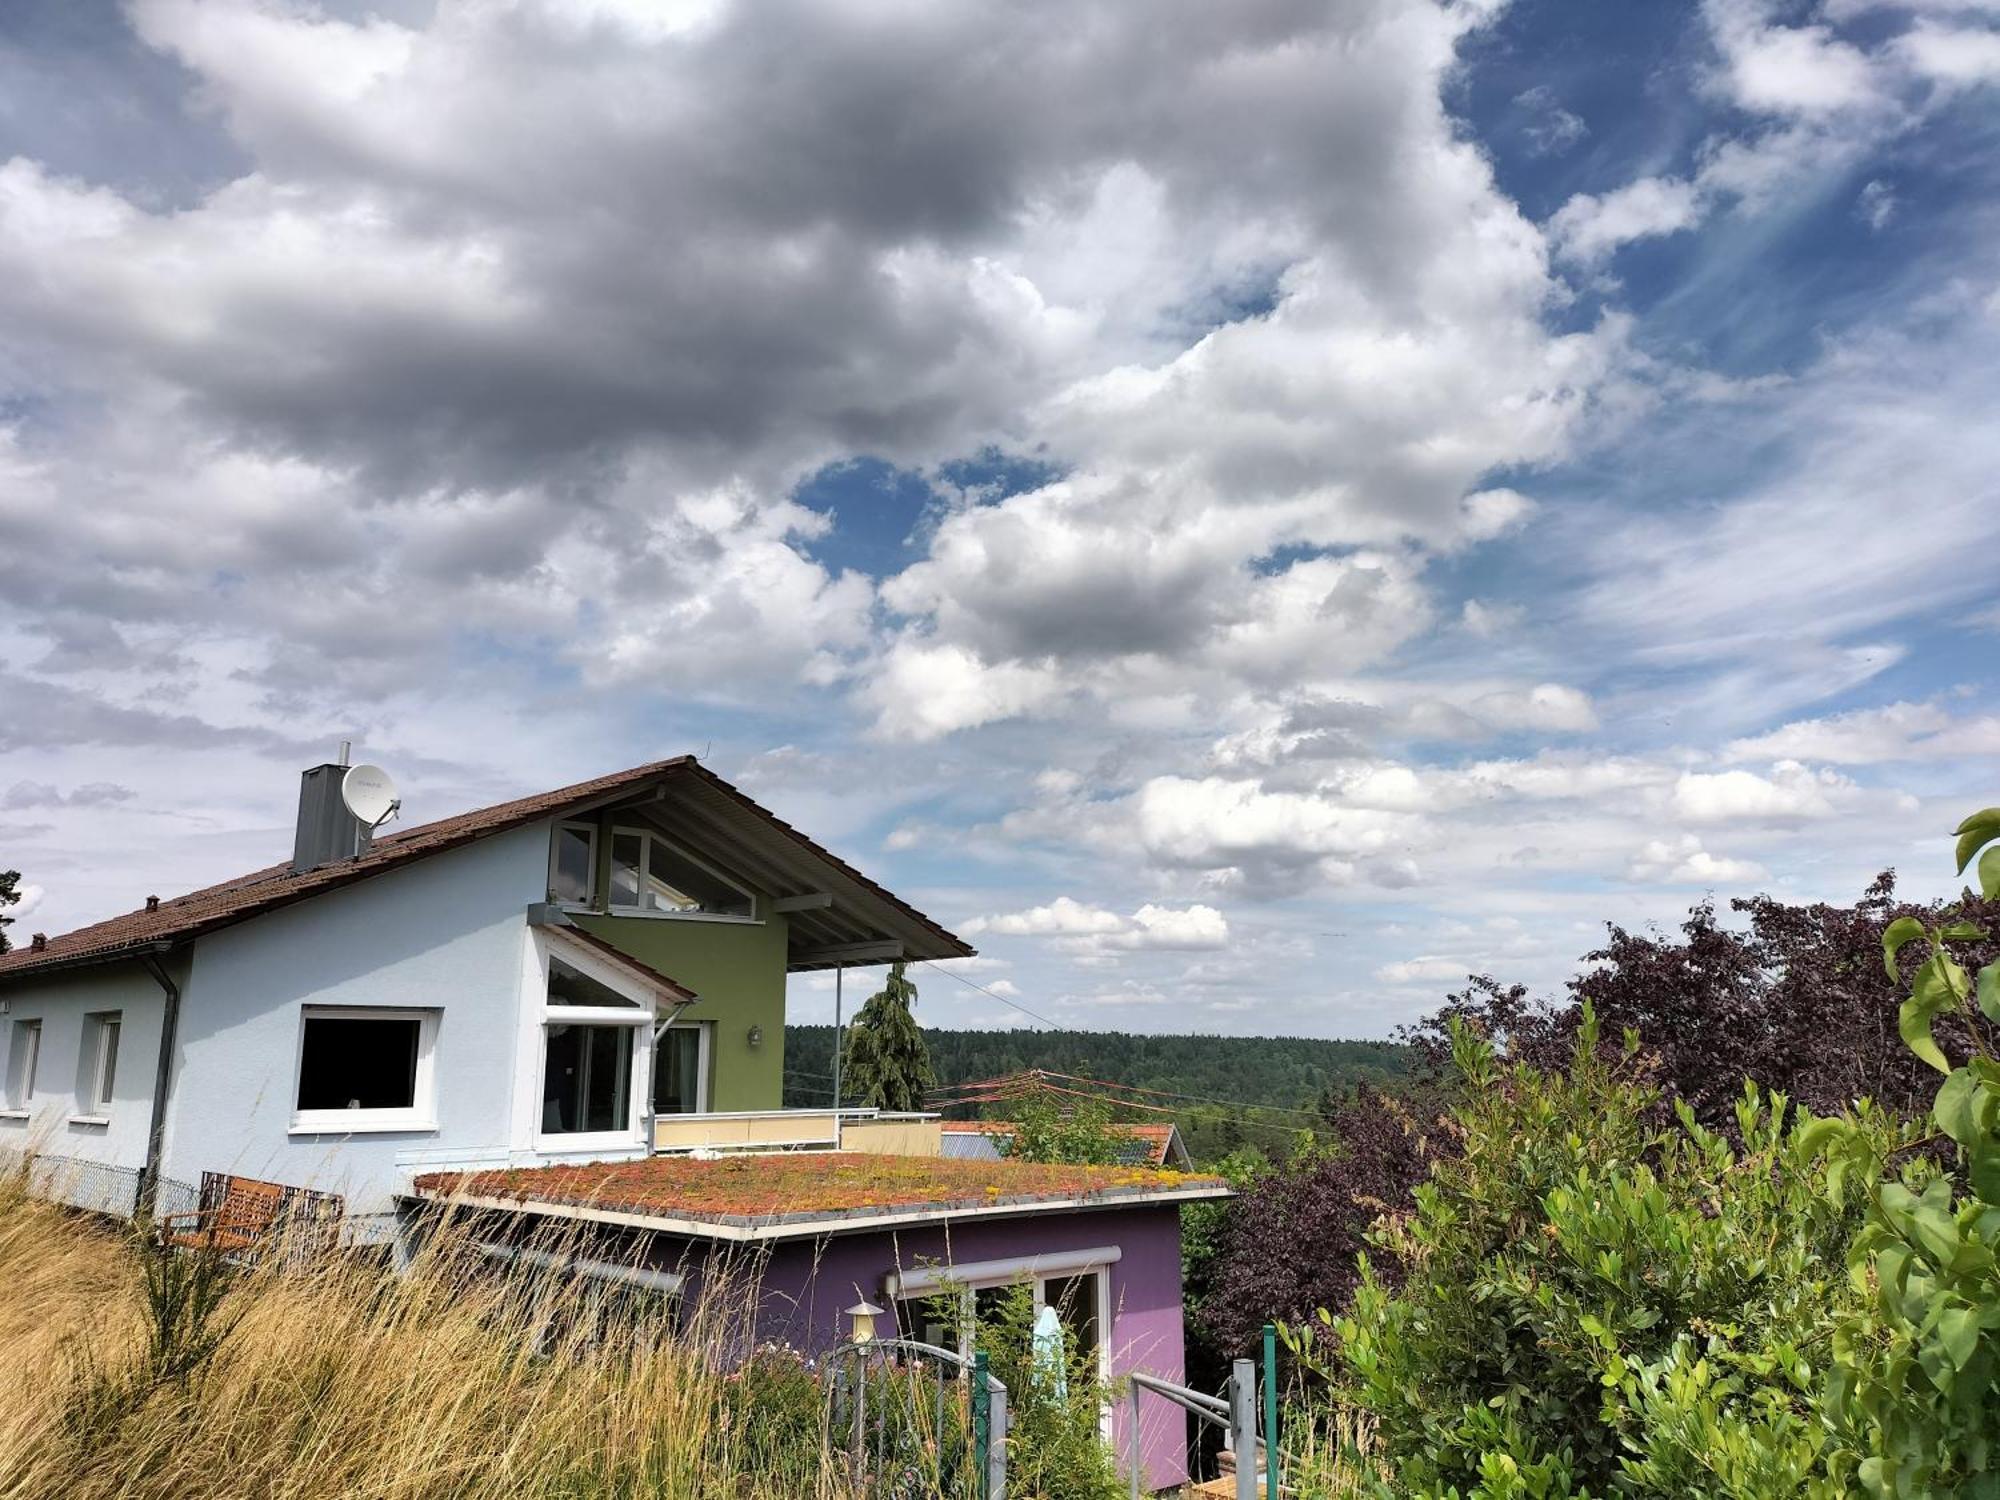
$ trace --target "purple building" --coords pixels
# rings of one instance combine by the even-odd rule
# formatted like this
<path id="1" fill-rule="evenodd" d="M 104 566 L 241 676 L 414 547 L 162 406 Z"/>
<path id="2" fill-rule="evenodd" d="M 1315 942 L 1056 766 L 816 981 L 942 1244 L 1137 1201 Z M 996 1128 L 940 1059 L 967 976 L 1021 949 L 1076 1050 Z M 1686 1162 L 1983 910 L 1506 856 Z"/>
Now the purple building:
<path id="1" fill-rule="evenodd" d="M 503 1234 L 564 1221 L 591 1226 L 606 1265 L 642 1263 L 691 1300 L 726 1276 L 754 1297 L 753 1337 L 816 1353 L 848 1341 L 847 1309 L 862 1301 L 888 1312 L 880 1330 L 949 1347 L 964 1341 L 970 1318 L 940 1318 L 941 1293 L 973 1304 L 1003 1288 L 1027 1283 L 1039 1306 L 1053 1307 L 1079 1350 L 1095 1357 L 1107 1387 L 1136 1370 L 1179 1383 L 1184 1373 L 1179 1203 L 1227 1196 L 1225 1184 L 1169 1172 L 906 1157 L 787 1153 L 705 1161 L 665 1158 L 591 1168 L 561 1167 L 425 1177 L 416 1183 L 419 1197 L 505 1215 Z M 1186 1422 L 1180 1409 L 1156 1400 L 1142 1407 L 1140 1442 L 1145 1487 L 1161 1491 L 1186 1481 Z M 1105 1428 L 1122 1462 L 1130 1443 L 1128 1403 L 1109 1402 Z"/>

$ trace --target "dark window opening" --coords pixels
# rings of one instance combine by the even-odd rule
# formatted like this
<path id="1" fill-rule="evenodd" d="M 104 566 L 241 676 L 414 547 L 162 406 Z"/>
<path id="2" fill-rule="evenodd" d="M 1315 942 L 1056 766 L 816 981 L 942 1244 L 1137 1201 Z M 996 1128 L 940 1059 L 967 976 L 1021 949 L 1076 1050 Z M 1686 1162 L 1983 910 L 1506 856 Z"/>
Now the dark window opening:
<path id="1" fill-rule="evenodd" d="M 300 1111 L 331 1110 L 410 1109 L 415 1107 L 421 1022 L 417 1017 L 364 1018 L 308 1016 L 305 1021 L 297 1105 Z"/>
<path id="2" fill-rule="evenodd" d="M 652 833 L 637 831 L 614 831 L 612 839 L 611 880 L 611 906 L 652 911 L 754 916 L 755 904 L 751 895 L 707 869 Z"/>
<path id="3" fill-rule="evenodd" d="M 1044 1285 L 1044 1302 L 1056 1310 L 1060 1323 L 1070 1338 L 1072 1358 L 1092 1369 L 1096 1369 L 1101 1336 L 1099 1326 L 1099 1273 L 1090 1272 L 1079 1275 L 1049 1278 Z"/>
<path id="4" fill-rule="evenodd" d="M 592 1027 L 550 1024 L 547 1036 L 542 1132 L 548 1134 L 624 1131 L 629 1118 L 630 1072 L 634 1028 L 627 1026 Z"/>
<path id="5" fill-rule="evenodd" d="M 660 1115 L 692 1113 L 699 1109 L 700 1093 L 701 1031 L 692 1025 L 667 1028 L 657 1039 L 654 1066 L 654 1111 Z"/>

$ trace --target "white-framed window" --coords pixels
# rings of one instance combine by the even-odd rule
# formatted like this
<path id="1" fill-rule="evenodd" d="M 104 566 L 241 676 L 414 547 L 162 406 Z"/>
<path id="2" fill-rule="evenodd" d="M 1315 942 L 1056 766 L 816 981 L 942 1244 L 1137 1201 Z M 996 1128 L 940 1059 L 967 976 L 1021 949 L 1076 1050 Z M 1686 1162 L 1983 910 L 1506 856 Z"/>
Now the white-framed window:
<path id="1" fill-rule="evenodd" d="M 595 904 L 597 897 L 597 827 L 594 823 L 568 822 L 557 824 L 552 839 L 549 880 L 550 898 L 556 902 L 589 906 Z"/>
<path id="2" fill-rule="evenodd" d="M 676 1023 L 660 1029 L 654 1042 L 652 1098 L 654 1115 L 701 1113 L 708 1109 L 713 1023 Z"/>
<path id="3" fill-rule="evenodd" d="M 293 1131 L 299 1133 L 345 1133 L 383 1131 L 427 1131 L 436 1129 L 435 1050 L 440 1013 L 434 1009 L 304 1006 L 301 1017 Z"/>
<path id="4" fill-rule="evenodd" d="M 11 1030 L 5 1103 L 10 1109 L 27 1110 L 35 1089 L 41 1039 L 42 1023 L 38 1018 L 14 1021 Z"/>
<path id="5" fill-rule="evenodd" d="M 650 829 L 615 827 L 611 831 L 611 850 L 608 904 L 611 910 L 753 918 L 756 909 L 754 896 L 704 862 Z"/>
<path id="6" fill-rule="evenodd" d="M 548 943 L 542 973 L 540 1092 L 535 1129 L 538 1144 L 556 1150 L 619 1147 L 641 1143 L 647 1067 L 651 1059 L 653 995 L 614 965 L 571 944 Z"/>
<path id="7" fill-rule="evenodd" d="M 1026 1283 L 1032 1287 L 1035 1312 L 1053 1306 L 1078 1356 L 1095 1364 L 1101 1380 L 1110 1381 L 1110 1265 L 1120 1257 L 1116 1249 L 1051 1257 L 1042 1262 L 984 1263 L 893 1276 L 889 1290 L 901 1335 L 971 1356 L 976 1322 L 992 1322 L 1010 1288 Z"/>
<path id="8" fill-rule="evenodd" d="M 101 1117 L 109 1115 L 113 1102 L 122 1020 L 121 1013 L 92 1013 L 85 1017 L 79 1096 L 81 1111 L 86 1117 Z"/>

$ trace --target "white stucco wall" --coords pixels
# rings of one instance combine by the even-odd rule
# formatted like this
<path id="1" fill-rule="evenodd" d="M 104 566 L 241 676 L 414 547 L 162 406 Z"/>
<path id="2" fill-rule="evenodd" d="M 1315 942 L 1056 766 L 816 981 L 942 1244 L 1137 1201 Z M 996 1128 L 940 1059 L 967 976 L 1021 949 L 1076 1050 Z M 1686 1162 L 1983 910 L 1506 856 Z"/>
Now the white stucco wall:
<path id="1" fill-rule="evenodd" d="M 138 1169 L 144 1163 L 164 996 L 155 980 L 134 965 L 82 970 L 0 990 L 6 1011 L 0 1021 L 0 1085 L 13 1079 L 15 1022 L 40 1019 L 42 1026 L 34 1095 L 27 1102 L 29 1118 L 0 1117 L 0 1150 L 29 1150 L 42 1155 Z M 101 1124 L 79 1122 L 92 1080 L 85 1076 L 84 1045 L 88 1015 L 117 1012 L 121 1027 L 112 1103 Z"/>
<path id="2" fill-rule="evenodd" d="M 181 1018 L 179 1057 L 168 1120 L 164 1175 L 192 1182 L 205 1170 L 226 1171 L 344 1194 L 352 1214 L 384 1213 L 413 1172 L 436 1160 L 468 1164 L 505 1161 L 514 1109 L 526 907 L 545 898 L 549 826 L 537 823 L 420 861 L 202 938 L 195 945 Z M 346 1135 L 296 1133 L 292 1130 L 301 1009 L 308 1005 L 435 1008 L 440 1012 L 435 1049 L 435 1130 Z"/>

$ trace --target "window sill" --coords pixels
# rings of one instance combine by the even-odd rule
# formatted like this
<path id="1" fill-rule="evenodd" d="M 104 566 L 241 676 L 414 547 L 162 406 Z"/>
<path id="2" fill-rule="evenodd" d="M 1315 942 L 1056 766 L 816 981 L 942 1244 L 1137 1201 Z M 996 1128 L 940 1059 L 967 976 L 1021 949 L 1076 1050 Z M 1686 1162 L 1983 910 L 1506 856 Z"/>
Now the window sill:
<path id="1" fill-rule="evenodd" d="M 67 1122 L 72 1125 L 78 1125 L 94 1127 L 108 1127 L 111 1122 L 110 1116 L 103 1114 L 79 1114 L 68 1115 Z"/>
<path id="2" fill-rule="evenodd" d="M 645 1153 L 646 1143 L 642 1136 L 630 1131 L 611 1133 L 537 1134 L 533 1150 L 537 1155 L 554 1157 L 627 1151 Z"/>
<path id="3" fill-rule="evenodd" d="M 294 1137 L 313 1137 L 400 1133 L 407 1134 L 436 1134 L 438 1129 L 436 1120 L 407 1117 L 392 1119 L 363 1117 L 349 1120 L 297 1120 L 288 1128 L 287 1135 Z"/>
<path id="4" fill-rule="evenodd" d="M 0 1121 L 28 1121 L 32 1116 L 32 1111 L 24 1108 L 6 1108 L 0 1110 Z"/>

